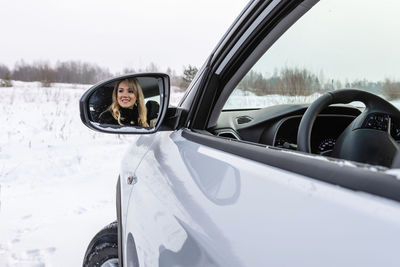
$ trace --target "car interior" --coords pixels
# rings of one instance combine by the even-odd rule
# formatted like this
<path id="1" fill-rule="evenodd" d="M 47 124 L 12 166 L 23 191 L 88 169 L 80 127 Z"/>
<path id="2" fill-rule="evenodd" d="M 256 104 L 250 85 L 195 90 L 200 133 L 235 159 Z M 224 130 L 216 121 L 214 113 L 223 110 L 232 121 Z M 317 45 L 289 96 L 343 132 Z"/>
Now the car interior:
<path id="1" fill-rule="evenodd" d="M 297 150 L 297 135 L 300 122 L 302 116 L 307 109 L 307 105 L 279 105 L 260 109 L 248 110 L 224 110 L 221 115 L 213 131 L 218 136 L 253 142 L 286 149 Z M 344 130 L 361 112 L 360 108 L 342 105 L 337 105 L 326 108 L 317 118 L 312 132 L 312 153 L 325 155 L 329 156 L 332 151 L 335 141 Z"/>
<path id="2" fill-rule="evenodd" d="M 352 71 L 363 68 L 361 56 L 368 58 L 377 53 L 384 58 L 394 57 L 393 52 L 377 51 L 375 44 L 361 41 L 364 36 L 359 35 L 346 25 L 338 23 L 346 16 L 352 17 L 351 13 L 342 12 L 339 4 L 334 1 L 328 1 L 314 5 L 316 1 L 305 1 L 303 5 L 281 21 L 273 30 L 257 41 L 258 45 L 251 48 L 235 48 L 240 56 L 226 60 L 226 66 L 220 67 L 215 73 L 221 77 L 223 88 L 215 103 L 208 122 L 208 130 L 213 134 L 221 137 L 264 145 L 278 149 L 316 154 L 333 159 L 352 160 L 356 166 L 372 165 L 391 167 L 399 148 L 400 138 L 400 111 L 390 100 L 385 91 L 390 83 L 387 73 L 383 73 L 382 68 L 393 74 L 397 71 L 384 67 L 386 62 L 377 60 L 370 69 L 366 69 L 360 73 Z M 298 90 L 298 84 L 288 82 L 289 92 L 275 86 L 265 86 L 273 82 L 294 79 L 302 80 L 305 85 L 307 79 L 316 81 L 318 89 L 312 89 L 313 83 L 305 90 Z M 362 50 L 363 55 L 357 51 L 360 47 L 351 45 L 342 46 L 353 42 L 352 37 L 359 43 L 366 43 Z M 322 17 L 326 20 L 320 23 L 332 31 L 321 33 L 320 25 L 314 25 L 317 17 L 320 22 Z M 234 100 L 241 105 L 226 105 L 238 90 L 240 94 Z M 316 31 L 321 35 L 321 40 L 328 40 L 326 44 L 313 41 Z M 251 77 L 265 83 L 259 86 L 255 83 L 249 86 L 248 82 Z M 258 105 L 257 101 L 268 98 L 272 99 L 268 105 Z M 275 95 L 285 95 L 279 103 L 272 103 Z M 292 96 L 309 98 L 304 101 L 292 101 Z M 340 54 L 341 58 L 329 58 L 328 54 Z M 382 26 L 390 29 L 391 25 L 382 21 Z M 332 73 L 332 77 L 324 77 L 325 73 Z M 352 74 L 355 81 L 348 79 Z M 293 76 L 287 79 L 289 71 Z M 379 32 L 379 27 L 375 25 L 376 31 Z M 304 76 L 295 76 L 296 72 Z M 341 1 L 344 6 L 346 1 Z"/>
<path id="3" fill-rule="evenodd" d="M 222 137 L 262 144 L 282 149 L 294 150 L 298 150 L 297 140 L 300 122 L 308 106 L 306 105 L 279 105 L 260 109 L 238 110 L 226 110 L 222 111 L 217 123 L 211 130 L 213 134 Z M 338 139 L 345 130 L 356 118 L 362 114 L 364 108 L 357 107 L 350 105 L 335 105 L 325 108 L 316 118 L 311 133 L 310 145 L 311 149 L 310 153 L 315 154 L 343 159 L 347 159 L 333 154 L 334 148 Z M 364 120 L 360 129 L 368 129 L 371 135 L 363 141 L 377 143 L 381 132 L 387 134 L 396 142 L 395 146 L 397 147 L 400 140 L 400 121 L 397 114 L 393 116 L 386 113 L 369 113 Z M 366 157 L 359 158 L 348 158 L 351 160 L 376 165 L 380 165 L 390 167 L 394 157 L 393 153 L 388 160 L 382 160 L 381 155 L 377 158 L 370 154 L 362 154 Z M 352 147 L 351 150 L 366 152 L 361 148 L 368 145 L 368 143 L 363 144 L 358 142 L 359 147 Z M 383 146 L 382 142 L 377 144 L 377 146 Z"/>

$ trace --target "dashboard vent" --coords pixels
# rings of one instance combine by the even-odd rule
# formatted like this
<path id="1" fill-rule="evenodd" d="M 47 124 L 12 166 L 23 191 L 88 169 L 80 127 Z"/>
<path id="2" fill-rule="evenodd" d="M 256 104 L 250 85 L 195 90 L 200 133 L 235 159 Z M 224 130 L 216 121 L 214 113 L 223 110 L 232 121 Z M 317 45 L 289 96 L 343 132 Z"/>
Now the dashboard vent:
<path id="1" fill-rule="evenodd" d="M 222 137 L 233 139 L 240 140 L 241 138 L 235 133 L 231 131 L 222 131 L 218 133 L 217 132 L 217 136 Z"/>
<path id="2" fill-rule="evenodd" d="M 236 136 L 235 136 L 231 133 L 223 132 L 225 133 L 218 134 L 218 136 L 223 137 L 235 139 L 237 139 Z"/>
<path id="3" fill-rule="evenodd" d="M 239 124 L 243 124 L 251 122 L 251 121 L 254 119 L 248 116 L 242 116 L 235 118 L 237 119 L 237 123 Z"/>

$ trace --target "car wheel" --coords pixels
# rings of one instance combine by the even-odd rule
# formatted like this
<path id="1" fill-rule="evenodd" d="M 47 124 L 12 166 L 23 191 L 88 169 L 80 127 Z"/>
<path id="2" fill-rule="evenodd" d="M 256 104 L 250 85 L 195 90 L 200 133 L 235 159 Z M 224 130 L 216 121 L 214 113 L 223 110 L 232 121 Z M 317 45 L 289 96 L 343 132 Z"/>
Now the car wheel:
<path id="1" fill-rule="evenodd" d="M 83 267 L 114 267 L 119 266 L 118 255 L 118 222 L 113 222 L 105 227 L 99 232 L 96 235 L 91 241 L 86 251 L 83 263 Z"/>

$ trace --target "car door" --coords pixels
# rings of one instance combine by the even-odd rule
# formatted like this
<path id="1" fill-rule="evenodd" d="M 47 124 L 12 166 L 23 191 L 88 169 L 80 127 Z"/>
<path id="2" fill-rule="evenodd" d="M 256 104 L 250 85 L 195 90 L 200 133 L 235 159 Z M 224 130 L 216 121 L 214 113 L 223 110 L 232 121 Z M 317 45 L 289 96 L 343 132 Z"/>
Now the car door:
<path id="1" fill-rule="evenodd" d="M 279 149 L 259 144 L 217 136 L 210 133 L 209 127 L 212 123 L 215 110 L 221 110 L 219 99 L 226 99 L 227 84 L 240 82 L 235 75 L 257 51 L 257 44 L 273 42 L 287 27 L 315 4 L 315 1 L 269 1 L 255 3 L 246 10 L 220 44 L 191 90 L 181 104 L 187 115 L 186 121 L 177 130 L 158 132 L 152 136 L 153 142 L 137 168 L 131 170 L 129 165 L 123 166 L 121 182 L 127 181 L 124 173 L 133 173 L 137 180 L 131 187 L 123 236 L 127 244 L 124 250 L 124 266 L 132 266 L 136 261 L 141 266 L 360 266 L 396 266 L 400 259 L 396 245 L 400 237 L 400 229 L 399 180 L 386 172 L 354 167 L 338 162 L 329 161 L 322 157 Z"/>
<path id="2" fill-rule="evenodd" d="M 171 133 L 167 132 L 158 133 L 155 142 L 136 171 L 138 182 L 134 186 L 129 203 L 129 211 L 126 224 L 126 231 L 134 235 L 140 266 L 249 266 L 270 265 L 291 266 L 296 265 L 319 266 L 329 266 L 348 265 L 354 266 L 393 265 L 399 261 L 396 245 L 399 237 L 400 211 L 398 204 L 390 201 L 346 189 L 273 167 L 201 144 L 190 138 L 186 129 Z"/>

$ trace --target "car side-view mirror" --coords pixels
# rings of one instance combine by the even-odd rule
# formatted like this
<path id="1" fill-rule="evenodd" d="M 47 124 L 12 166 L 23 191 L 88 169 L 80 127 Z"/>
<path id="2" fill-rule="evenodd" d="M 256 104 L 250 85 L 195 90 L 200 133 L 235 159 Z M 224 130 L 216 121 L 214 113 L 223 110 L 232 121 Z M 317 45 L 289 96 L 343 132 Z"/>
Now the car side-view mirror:
<path id="1" fill-rule="evenodd" d="M 135 74 L 125 75 L 106 80 L 99 83 L 88 89 L 81 98 L 80 103 L 80 112 L 82 122 L 91 129 L 103 132 L 112 133 L 134 134 L 153 133 L 157 131 L 161 124 L 165 116 L 168 107 L 170 87 L 169 82 L 169 76 L 161 73 L 146 73 L 144 74 Z"/>

